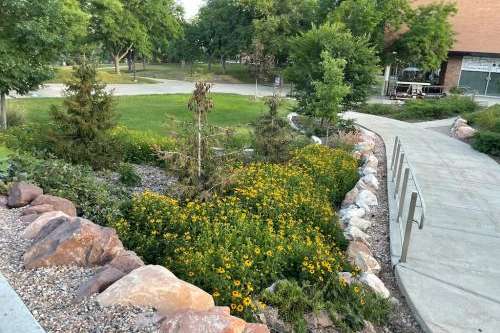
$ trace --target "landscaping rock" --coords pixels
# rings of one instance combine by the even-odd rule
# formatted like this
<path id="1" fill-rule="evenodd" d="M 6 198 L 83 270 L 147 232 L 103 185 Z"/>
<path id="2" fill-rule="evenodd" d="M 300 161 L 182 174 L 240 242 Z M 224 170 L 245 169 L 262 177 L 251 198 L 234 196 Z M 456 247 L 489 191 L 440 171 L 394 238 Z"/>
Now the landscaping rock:
<path id="1" fill-rule="evenodd" d="M 378 159 L 372 154 L 370 154 L 366 159 L 364 166 L 369 167 L 375 169 L 377 169 L 378 165 Z"/>
<path id="2" fill-rule="evenodd" d="M 317 313 L 313 313 L 305 314 L 304 318 L 307 324 L 308 332 L 324 332 L 328 330 L 328 332 L 338 332 L 333 330 L 334 328 L 334 324 L 329 315 L 326 311 L 322 310 Z"/>
<path id="3" fill-rule="evenodd" d="M 7 208 L 7 204 L 8 200 L 7 196 L 3 195 L 0 195 L 0 208 Z"/>
<path id="4" fill-rule="evenodd" d="M 359 208 L 364 208 L 366 212 L 369 212 L 371 206 L 378 206 L 378 201 L 376 195 L 372 192 L 368 190 L 364 190 L 360 191 L 357 197 L 355 202 L 357 206 L 361 207 Z"/>
<path id="5" fill-rule="evenodd" d="M 79 302 L 93 294 L 102 292 L 112 284 L 126 275 L 125 273 L 113 267 L 108 265 L 102 270 L 97 273 L 92 277 L 83 283 L 79 288 L 76 294 L 75 302 Z"/>
<path id="6" fill-rule="evenodd" d="M 39 214 L 32 214 L 28 215 L 22 216 L 21 215 L 20 220 L 23 223 L 31 223 L 39 217 Z"/>
<path id="7" fill-rule="evenodd" d="M 375 145 L 373 141 L 364 141 L 355 145 L 354 150 L 362 153 L 364 152 L 368 152 L 372 151 L 375 147 Z"/>
<path id="8" fill-rule="evenodd" d="M 377 331 L 374 326 L 371 322 L 365 320 L 364 323 L 364 327 L 362 331 L 359 333 L 377 333 Z"/>
<path id="9" fill-rule="evenodd" d="M 372 253 L 368 247 L 363 241 L 356 240 L 351 242 L 350 241 L 347 251 L 347 255 L 350 262 L 354 265 L 358 266 L 362 272 L 367 272 L 378 273 L 381 269 L 380 265 L 377 261 L 373 256 Z"/>
<path id="10" fill-rule="evenodd" d="M 113 284 L 97 297 L 98 302 L 104 306 L 108 306 L 116 304 L 126 305 L 128 304 L 143 307 L 154 307 L 162 314 L 168 314 L 184 310 L 207 311 L 214 308 L 215 305 L 212 296 L 199 288 L 177 278 L 167 269 L 161 266 L 153 265 L 148 265 L 136 269 L 124 277 Z"/>
<path id="11" fill-rule="evenodd" d="M 354 226 L 351 225 L 346 228 L 344 232 L 344 236 L 349 240 L 351 241 L 358 240 L 362 241 L 368 244 L 368 239 L 369 241 L 370 236 L 365 233 L 358 228 Z"/>
<path id="12" fill-rule="evenodd" d="M 251 323 L 247 323 L 245 327 L 244 333 L 270 333 L 270 332 L 266 325 L 262 324 Z"/>
<path id="13" fill-rule="evenodd" d="M 61 224 L 64 222 L 70 222 L 70 217 L 64 213 L 59 211 L 54 211 L 52 212 L 48 212 L 40 215 L 25 228 L 21 236 L 26 239 L 30 239 L 41 238 L 47 235 L 54 230 Z"/>
<path id="14" fill-rule="evenodd" d="M 127 274 L 137 268 L 144 266 L 144 262 L 139 258 L 135 252 L 131 251 L 125 251 L 119 254 L 108 264 L 111 266 Z"/>
<path id="15" fill-rule="evenodd" d="M 23 182 L 17 182 L 12 185 L 8 191 L 7 206 L 11 208 L 18 208 L 23 207 L 29 204 L 38 197 L 42 195 L 44 191 L 40 187 Z"/>
<path id="16" fill-rule="evenodd" d="M 355 227 L 361 230 L 362 231 L 364 231 L 369 228 L 372 224 L 372 222 L 368 220 L 358 217 L 353 217 L 348 221 L 348 225 L 351 226 Z"/>
<path id="17" fill-rule="evenodd" d="M 377 169 L 367 166 L 365 166 L 361 168 L 360 172 L 362 176 L 371 175 L 369 174 L 376 175 L 377 175 Z"/>
<path id="18" fill-rule="evenodd" d="M 454 131 L 453 135 L 454 137 L 462 140 L 469 139 L 473 137 L 477 131 L 473 128 L 469 126 L 461 126 Z"/>
<path id="19" fill-rule="evenodd" d="M 54 230 L 44 238 L 35 243 L 27 250 L 23 256 L 25 267 L 30 268 L 64 265 L 88 266 L 99 265 L 103 265 L 109 262 L 120 252 L 124 250 L 123 246 L 114 229 L 99 226 L 85 219 L 78 218 L 70 223 L 62 223 Z"/>
<path id="20" fill-rule="evenodd" d="M 245 321 L 239 318 L 220 313 L 216 311 L 205 311 L 183 310 L 169 315 L 162 323 L 160 327 L 160 332 L 163 333 L 243 333 L 247 325 Z"/>
<path id="21" fill-rule="evenodd" d="M 278 309 L 268 306 L 263 311 L 259 316 L 260 320 L 273 332 L 293 332 L 293 327 L 288 323 L 286 323 L 280 318 Z"/>
<path id="22" fill-rule="evenodd" d="M 76 216 L 76 208 L 74 204 L 69 200 L 62 198 L 50 195 L 41 195 L 32 202 L 32 206 L 43 205 L 52 205 L 54 210 L 61 211 L 65 213 L 70 216 Z"/>
<path id="23" fill-rule="evenodd" d="M 43 205 L 39 205 L 26 208 L 23 212 L 22 215 L 41 214 L 49 212 L 54 211 L 54 207 L 52 205 L 46 204 L 41 204 Z"/>
<path id="24" fill-rule="evenodd" d="M 360 181 L 361 181 L 365 184 L 366 188 L 364 189 L 368 189 L 374 191 L 372 192 L 376 192 L 379 188 L 379 182 L 377 178 L 374 174 L 369 174 L 367 175 L 362 177 Z"/>
<path id="25" fill-rule="evenodd" d="M 365 216 L 366 212 L 366 210 L 355 205 L 351 205 L 350 207 L 344 208 L 339 211 L 339 215 L 340 217 L 343 221 L 347 221 L 353 218 L 354 217 L 361 217 Z"/>
<path id="26" fill-rule="evenodd" d="M 343 279 L 346 284 L 349 285 L 353 282 L 353 280 L 352 273 L 348 272 L 340 272 L 338 273 L 339 279 Z"/>
<path id="27" fill-rule="evenodd" d="M 347 193 L 342 203 L 342 207 L 348 207 L 354 204 L 359 193 L 359 191 L 356 187 Z"/>
<path id="28" fill-rule="evenodd" d="M 390 294 L 389 290 L 385 287 L 384 283 L 374 274 L 370 272 L 365 272 L 360 275 L 359 281 L 367 286 L 371 289 L 376 293 L 385 298 L 389 298 Z"/>

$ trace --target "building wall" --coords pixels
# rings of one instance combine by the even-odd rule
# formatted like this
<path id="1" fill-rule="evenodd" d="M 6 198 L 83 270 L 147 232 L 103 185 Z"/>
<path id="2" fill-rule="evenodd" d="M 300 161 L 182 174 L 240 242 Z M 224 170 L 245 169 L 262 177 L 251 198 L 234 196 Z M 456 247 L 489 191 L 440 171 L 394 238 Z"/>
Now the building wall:
<path id="1" fill-rule="evenodd" d="M 441 83 L 445 88 L 446 91 L 448 91 L 452 88 L 458 86 L 459 81 L 461 72 L 462 64 L 462 56 L 449 56 L 447 63 L 445 63 L 442 70 L 444 71 L 441 77 Z"/>

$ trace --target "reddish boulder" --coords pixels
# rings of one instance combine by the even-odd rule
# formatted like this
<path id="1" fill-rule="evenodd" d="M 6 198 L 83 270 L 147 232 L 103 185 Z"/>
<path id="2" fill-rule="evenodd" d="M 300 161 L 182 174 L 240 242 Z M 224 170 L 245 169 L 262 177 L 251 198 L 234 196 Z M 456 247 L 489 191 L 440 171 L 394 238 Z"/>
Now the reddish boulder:
<path id="1" fill-rule="evenodd" d="M 248 323 L 245 328 L 244 333 L 270 333 L 270 332 L 267 326 L 263 324 Z"/>
<path id="2" fill-rule="evenodd" d="M 358 240 L 350 241 L 348 248 L 346 252 L 350 263 L 360 268 L 361 272 L 369 272 L 378 273 L 381 269 L 380 265 L 374 257 L 371 251 L 366 244 L 362 241 Z"/>
<path id="3" fill-rule="evenodd" d="M 32 206 L 45 205 L 51 205 L 53 208 L 53 210 L 61 211 L 65 213 L 70 216 L 76 216 L 76 208 L 74 204 L 70 200 L 50 195 L 41 195 L 32 202 Z"/>
<path id="4" fill-rule="evenodd" d="M 29 204 L 38 197 L 42 195 L 44 191 L 40 187 L 23 182 L 17 182 L 12 185 L 8 191 L 7 206 L 11 208 L 18 208 L 23 207 Z"/>
<path id="5" fill-rule="evenodd" d="M 41 204 L 43 205 L 32 206 L 27 208 L 23 210 L 22 214 L 23 216 L 27 215 L 36 214 L 41 214 L 49 212 L 54 211 L 54 207 L 52 205 L 46 204 Z"/>
<path id="6" fill-rule="evenodd" d="M 38 216 L 25 228 L 21 235 L 22 238 L 29 239 L 42 238 L 44 237 L 54 230 L 61 224 L 70 220 L 70 217 L 62 212 L 58 211 L 54 211 L 52 212 L 48 212 Z"/>
<path id="7" fill-rule="evenodd" d="M 247 325 L 244 320 L 215 311 L 202 311 L 184 310 L 172 314 L 166 317 L 166 318 L 161 325 L 160 332 L 165 333 L 243 333 Z"/>
<path id="8" fill-rule="evenodd" d="M 124 277 L 113 284 L 97 297 L 98 302 L 103 306 L 108 306 L 116 304 L 127 305 L 131 305 L 156 308 L 160 314 L 168 314 L 183 310 L 206 311 L 214 308 L 215 305 L 212 296 L 199 288 L 177 278 L 167 269 L 161 266 L 153 265 L 148 265 L 136 269 Z"/>
<path id="9" fill-rule="evenodd" d="M 92 294 L 99 293 L 103 291 L 112 284 L 124 276 L 125 276 L 125 273 L 113 267 L 108 265 L 82 284 L 78 289 L 77 294 L 75 298 L 75 302 L 79 302 L 85 298 L 91 296 Z"/>
<path id="10" fill-rule="evenodd" d="M 120 253 L 115 257 L 113 259 L 109 264 L 111 266 L 127 274 L 137 268 L 144 266 L 144 262 L 139 258 L 135 252 L 131 251 L 125 251 Z"/>
<path id="11" fill-rule="evenodd" d="M 39 217 L 39 214 L 32 214 L 28 215 L 22 216 L 21 215 L 20 220 L 23 223 L 31 223 Z"/>
<path id="12" fill-rule="evenodd" d="M 125 250 L 114 229 L 102 227 L 84 219 L 77 218 L 71 223 L 62 223 L 54 230 L 44 238 L 33 244 L 25 253 L 23 257 L 25 267 L 30 268 L 65 265 L 89 266 L 98 265 L 103 265 L 109 262 L 119 253 Z"/>
<path id="13" fill-rule="evenodd" d="M 7 196 L 1 195 L 0 196 L 0 208 L 7 208 L 7 203 L 8 199 Z"/>

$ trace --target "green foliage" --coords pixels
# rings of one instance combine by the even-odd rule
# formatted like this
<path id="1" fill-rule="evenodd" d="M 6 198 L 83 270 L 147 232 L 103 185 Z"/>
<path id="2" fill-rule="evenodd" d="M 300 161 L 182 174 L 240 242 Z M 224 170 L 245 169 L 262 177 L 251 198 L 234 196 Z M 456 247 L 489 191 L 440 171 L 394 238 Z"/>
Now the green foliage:
<path id="1" fill-rule="evenodd" d="M 351 86 L 351 91 L 343 99 L 341 105 L 348 105 L 364 101 L 370 93 L 372 85 L 376 82 L 375 78 L 378 71 L 378 59 L 367 38 L 354 36 L 340 23 L 326 23 L 318 27 L 314 27 L 310 30 L 293 39 L 291 46 L 291 65 L 287 71 L 287 76 L 296 86 L 300 110 L 306 111 L 308 105 L 315 95 L 315 87 L 314 82 L 332 81 L 338 92 L 335 92 L 337 98 L 343 95 L 346 89 L 337 79 L 339 65 L 332 59 L 342 59 L 346 60 L 343 79 L 346 85 Z M 334 76 L 329 78 L 325 78 L 325 70 L 333 70 Z M 326 66 L 323 59 L 327 59 Z"/>
<path id="2" fill-rule="evenodd" d="M 394 47 L 399 57 L 409 63 L 414 63 L 424 70 L 428 71 L 439 69 L 443 61 L 447 59 L 449 51 L 453 45 L 454 41 L 454 34 L 452 24 L 448 19 L 458 11 L 455 4 L 438 3 L 419 7 L 412 12 L 407 23 L 409 30 L 403 34 L 401 38 L 396 42 Z"/>
<path id="3" fill-rule="evenodd" d="M 18 106 L 13 106 L 8 108 L 7 109 L 7 123 L 12 127 L 20 126 L 26 123 L 26 115 L 25 110 Z"/>
<path id="4" fill-rule="evenodd" d="M 24 180 L 39 185 L 46 193 L 66 198 L 75 203 L 80 214 L 96 223 L 107 226 L 108 222 L 117 220 L 121 215 L 120 206 L 125 199 L 124 192 L 119 188 L 106 185 L 104 182 L 98 180 L 91 169 L 87 167 L 74 165 L 69 164 L 63 161 L 52 158 L 46 160 L 33 158 L 28 155 L 19 155 L 12 158 L 10 162 L 10 166 L 6 178 L 7 181 L 15 181 Z"/>
<path id="5" fill-rule="evenodd" d="M 321 145 L 311 145 L 295 152 L 291 162 L 292 164 L 300 167 L 313 177 L 317 185 L 321 186 L 321 190 L 327 193 L 333 203 L 337 205 L 341 203 L 346 193 L 351 190 L 359 179 L 358 170 L 357 172 L 358 165 L 357 160 L 351 156 L 348 152 L 337 149 L 331 149 Z"/>
<path id="6" fill-rule="evenodd" d="M 140 164 L 146 163 L 149 164 L 159 164 L 161 161 L 158 156 L 158 151 L 170 151 L 175 149 L 176 145 L 176 141 L 172 138 L 167 136 L 163 136 L 150 132 L 143 132 L 134 130 L 130 130 L 122 126 L 118 126 L 111 131 L 111 136 L 117 143 L 120 150 L 123 154 L 124 161 L 129 163 Z"/>
<path id="7" fill-rule="evenodd" d="M 118 169 L 118 173 L 120 174 L 120 182 L 125 185 L 131 187 L 136 186 L 141 183 L 141 179 L 139 175 L 137 173 L 132 165 L 126 163 L 122 163 Z"/>
<path id="8" fill-rule="evenodd" d="M 18 151 L 31 154 L 38 157 L 42 157 L 52 152 L 52 146 L 48 139 L 47 135 L 48 125 L 34 124 L 25 124 L 27 125 L 18 126 L 9 128 L 4 134 L 3 141 L 8 148 L 14 151 Z"/>
<path id="9" fill-rule="evenodd" d="M 469 124 L 473 125 L 481 130 L 491 131 L 500 133 L 500 105 L 495 105 L 483 110 L 473 113 L 465 114 L 464 116 L 466 120 L 468 120 Z"/>
<path id="10" fill-rule="evenodd" d="M 472 140 L 472 146 L 477 150 L 481 152 L 495 156 L 500 156 L 500 132 L 495 132 L 484 130 L 479 130 L 474 136 Z"/>
<path id="11" fill-rule="evenodd" d="M 282 162 L 288 159 L 289 151 L 289 145 L 292 138 L 287 121 L 282 118 L 278 115 L 278 109 L 280 102 L 279 97 L 273 96 L 266 101 L 269 108 L 269 112 L 258 119 L 255 124 L 255 146 L 258 155 L 268 162 Z"/>
<path id="12" fill-rule="evenodd" d="M 400 108 L 396 105 L 388 104 L 378 104 L 380 103 L 366 104 L 367 103 L 360 105 L 358 109 L 357 110 L 358 112 L 370 114 L 375 115 L 386 116 L 390 116 L 400 112 Z"/>
<path id="13" fill-rule="evenodd" d="M 51 114 L 54 122 L 53 129 L 50 136 L 55 154 L 60 157 L 73 163 L 86 164 L 90 165 L 95 169 L 109 168 L 122 158 L 116 143 L 108 133 L 116 124 L 112 96 L 105 91 L 105 86 L 96 80 L 96 66 L 84 61 L 75 70 L 73 74 L 73 80 L 67 83 L 66 96 L 62 110 L 54 106 Z"/>

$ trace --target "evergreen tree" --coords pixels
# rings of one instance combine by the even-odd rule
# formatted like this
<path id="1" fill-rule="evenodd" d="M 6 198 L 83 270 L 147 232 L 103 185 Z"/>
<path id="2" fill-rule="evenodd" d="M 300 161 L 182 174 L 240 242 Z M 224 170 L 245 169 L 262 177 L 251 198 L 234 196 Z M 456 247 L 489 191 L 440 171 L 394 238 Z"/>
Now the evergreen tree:
<path id="1" fill-rule="evenodd" d="M 72 80 L 66 84 L 66 97 L 61 110 L 53 105 L 51 113 L 54 125 L 51 135 L 55 153 L 59 156 L 74 163 L 88 164 L 95 169 L 108 168 L 121 159 L 117 146 L 109 136 L 109 132 L 116 124 L 116 117 L 114 112 L 112 95 L 105 90 L 105 85 L 99 82 L 96 77 L 97 73 L 96 66 L 83 59 L 81 64 L 74 69 Z"/>

